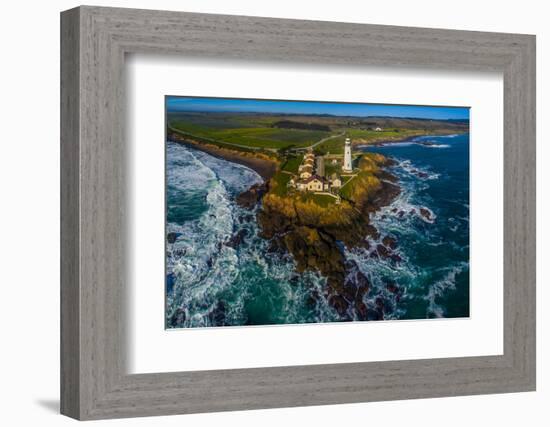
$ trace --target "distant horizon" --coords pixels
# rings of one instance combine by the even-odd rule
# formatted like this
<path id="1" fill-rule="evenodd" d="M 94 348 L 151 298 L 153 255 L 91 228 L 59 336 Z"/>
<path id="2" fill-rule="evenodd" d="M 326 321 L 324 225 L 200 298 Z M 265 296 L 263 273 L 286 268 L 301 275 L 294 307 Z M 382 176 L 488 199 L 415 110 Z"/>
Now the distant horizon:
<path id="1" fill-rule="evenodd" d="M 194 97 L 176 96 L 166 96 L 166 105 L 167 111 L 172 113 L 183 112 L 240 113 L 269 114 L 339 116 L 343 117 L 420 119 L 431 120 L 469 120 L 469 107 L 439 106 L 409 105 L 332 102 L 316 101 L 296 101 L 238 98 Z"/>

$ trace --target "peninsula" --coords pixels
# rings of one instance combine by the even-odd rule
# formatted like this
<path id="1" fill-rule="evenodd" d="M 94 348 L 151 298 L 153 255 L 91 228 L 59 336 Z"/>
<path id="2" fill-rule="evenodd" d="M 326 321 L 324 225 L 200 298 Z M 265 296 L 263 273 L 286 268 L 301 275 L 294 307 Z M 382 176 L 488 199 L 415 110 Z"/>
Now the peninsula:
<path id="1" fill-rule="evenodd" d="M 255 210 L 262 237 L 269 240 L 271 251 L 292 254 L 298 272 L 313 271 L 325 277 L 327 285 L 323 295 L 344 321 L 352 311 L 357 320 L 376 318 L 376 313 L 370 313 L 363 299 L 370 286 L 368 279 L 351 260 L 346 259 L 344 251 L 359 247 L 369 248 L 368 236 L 381 243 L 370 249 L 372 256 L 384 257 L 397 264 L 402 260 L 395 251 L 399 242 L 391 236 L 381 236 L 369 219 L 371 213 L 391 203 L 401 191 L 396 178 L 388 169 L 395 163 L 392 159 L 357 147 L 404 141 L 418 136 L 454 134 L 467 131 L 468 123 L 459 121 L 414 119 L 383 117 L 348 117 L 324 115 L 280 115 L 253 113 L 221 113 L 180 112 L 167 115 L 167 138 L 174 142 L 187 145 L 232 162 L 243 164 L 254 170 L 264 179 L 264 183 L 254 186 L 237 197 L 237 203 L 242 207 Z"/>

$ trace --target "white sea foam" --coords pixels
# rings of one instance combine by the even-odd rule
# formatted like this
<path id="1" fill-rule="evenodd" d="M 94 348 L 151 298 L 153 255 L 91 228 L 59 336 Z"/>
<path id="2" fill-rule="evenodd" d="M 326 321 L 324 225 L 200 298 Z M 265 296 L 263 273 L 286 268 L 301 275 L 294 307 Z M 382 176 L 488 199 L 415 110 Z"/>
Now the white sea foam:
<path id="1" fill-rule="evenodd" d="M 226 161 L 200 151 L 195 151 L 194 156 L 206 167 L 214 171 L 219 179 L 221 180 L 229 191 L 234 194 L 238 194 L 248 189 L 251 185 L 260 183 L 263 181 L 259 174 L 253 170 L 243 165 Z"/>
<path id="2" fill-rule="evenodd" d="M 433 172 L 428 169 L 413 165 L 410 160 L 403 160 L 398 163 L 397 167 L 397 171 L 401 170 L 410 176 L 414 176 L 416 179 L 425 180 L 434 180 L 440 178 L 440 174 Z"/>
<path id="3" fill-rule="evenodd" d="M 233 197 L 261 180 L 258 174 L 244 166 L 225 161 L 195 150 L 175 144 L 169 144 L 169 185 L 187 191 L 197 191 L 195 185 L 207 190 L 206 201 L 208 208 L 199 218 L 179 225 L 171 223 L 167 224 L 167 232 L 177 233 L 176 242 L 167 245 L 167 271 L 175 276 L 173 290 L 167 296 L 167 318 L 183 309 L 185 314 L 185 321 L 179 327 L 213 326 L 213 316 L 220 311 L 228 324 L 246 324 L 245 304 L 255 293 L 264 292 L 267 299 L 272 298 L 283 307 L 279 312 L 283 318 L 281 323 L 297 323 L 305 321 L 325 321 L 336 320 L 336 315 L 323 296 L 326 279 L 315 273 L 301 274 L 296 284 L 295 261 L 288 255 L 273 254 L 267 257 L 269 243 L 258 236 L 258 227 L 254 217 L 257 212 L 244 210 L 234 203 Z M 312 291 L 319 295 L 311 311 L 313 318 L 304 319 L 303 307 L 310 302 Z M 227 244 L 233 236 L 244 230 L 246 238 L 236 249 Z M 225 297 L 232 301 L 220 310 L 219 305 Z M 268 283 L 276 283 L 272 296 Z"/>
<path id="4" fill-rule="evenodd" d="M 447 144 L 429 144 L 431 145 L 422 144 L 423 147 L 430 148 L 434 148 L 439 149 L 444 148 L 448 148 L 451 146 Z"/>
<path id="5" fill-rule="evenodd" d="M 468 268 L 468 263 L 460 263 L 449 270 L 443 278 L 437 281 L 428 288 L 428 293 L 424 298 L 428 303 L 428 312 L 434 316 L 440 318 L 445 317 L 445 312 L 444 308 L 437 304 L 435 300 L 456 289 L 456 276 Z"/>

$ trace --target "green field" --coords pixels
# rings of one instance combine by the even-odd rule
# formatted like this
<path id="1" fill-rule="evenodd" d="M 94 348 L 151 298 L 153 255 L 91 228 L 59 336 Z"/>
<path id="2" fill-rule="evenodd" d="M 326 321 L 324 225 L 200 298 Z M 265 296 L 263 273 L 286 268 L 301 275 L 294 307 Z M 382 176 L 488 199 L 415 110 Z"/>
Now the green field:
<path id="1" fill-rule="evenodd" d="M 388 118 L 368 118 L 322 115 L 292 115 L 260 113 L 200 112 L 170 112 L 167 116 L 167 126 L 171 129 L 198 140 L 240 150 L 255 150 L 262 149 L 283 154 L 292 149 L 309 147 L 328 137 L 344 133 L 344 135 L 328 139 L 314 148 L 316 155 L 333 154 L 343 154 L 345 137 L 350 137 L 354 143 L 365 144 L 404 139 L 416 135 L 443 132 L 458 132 L 468 128 L 461 124 L 432 120 Z M 294 170 L 296 165 L 289 162 L 288 171 Z M 373 130 L 376 126 L 383 127 L 382 131 Z"/>
<path id="2" fill-rule="evenodd" d="M 340 174 L 341 174 L 342 170 L 342 162 L 340 161 L 336 164 L 331 164 L 333 163 L 329 160 L 325 160 L 325 175 L 326 177 L 330 177 L 333 173 Z"/>
<path id="3" fill-rule="evenodd" d="M 220 124 L 209 126 L 206 124 L 198 124 L 196 119 L 193 123 L 178 119 L 169 121 L 169 126 L 174 129 L 185 133 L 194 136 L 226 143 L 238 146 L 254 148 L 275 149 L 279 150 L 295 147 L 306 147 L 311 145 L 323 138 L 330 135 L 328 132 L 315 130 L 289 129 L 278 129 L 280 128 L 262 126 L 256 127 L 236 127 L 222 128 Z"/>
<path id="4" fill-rule="evenodd" d="M 355 180 L 357 177 L 351 178 L 353 177 L 342 177 L 342 187 L 339 192 L 339 193 L 343 198 L 348 200 L 352 199 L 353 192 L 354 188 L 354 183 L 353 181 L 348 183 L 351 179 Z M 359 180 L 356 181 L 359 182 Z"/>
<path id="5" fill-rule="evenodd" d="M 328 154 L 344 154 L 344 148 L 345 136 L 341 136 L 339 137 L 333 138 L 315 147 L 314 152 L 319 155 Z"/>
<path id="6" fill-rule="evenodd" d="M 298 169 L 303 159 L 303 155 L 296 155 L 294 156 L 288 156 L 281 169 L 284 171 L 289 172 L 293 174 L 297 174 L 298 173 Z"/>
<path id="7" fill-rule="evenodd" d="M 287 185 L 292 176 L 289 174 L 278 172 L 272 177 L 272 186 L 270 191 L 279 196 L 285 196 L 287 193 Z"/>

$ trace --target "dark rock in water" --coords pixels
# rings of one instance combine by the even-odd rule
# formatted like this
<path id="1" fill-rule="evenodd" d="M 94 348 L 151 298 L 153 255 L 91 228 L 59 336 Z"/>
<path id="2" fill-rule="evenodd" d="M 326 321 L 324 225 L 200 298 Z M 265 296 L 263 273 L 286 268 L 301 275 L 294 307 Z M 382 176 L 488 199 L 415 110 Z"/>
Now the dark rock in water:
<path id="1" fill-rule="evenodd" d="M 279 254 L 281 255 L 285 253 L 285 247 L 281 244 L 281 240 L 279 239 L 274 238 L 269 241 L 269 244 L 267 250 L 268 253 Z"/>
<path id="2" fill-rule="evenodd" d="M 353 261 L 346 261 L 346 270 L 349 272 L 342 287 L 332 286 L 332 292 L 337 292 L 329 297 L 329 302 L 337 311 L 341 316 L 344 315 L 346 320 L 351 320 L 348 313 L 350 308 L 355 313 L 354 317 L 360 320 L 366 320 L 367 314 L 367 308 L 362 300 L 369 290 L 370 286 L 368 278 L 357 268 L 357 264 Z"/>
<path id="3" fill-rule="evenodd" d="M 402 210 L 400 210 L 398 214 L 398 217 L 401 218 L 404 216 L 405 212 Z"/>
<path id="4" fill-rule="evenodd" d="M 361 301 L 362 302 L 357 302 L 355 306 L 356 315 L 359 321 L 367 320 L 368 316 L 368 310 L 366 305 Z"/>
<path id="5" fill-rule="evenodd" d="M 368 291 L 370 287 L 370 283 L 367 277 L 360 271 L 359 270 L 356 274 L 356 285 L 358 289 L 358 296 L 362 299 L 363 295 Z"/>
<path id="6" fill-rule="evenodd" d="M 179 248 L 172 252 L 172 255 L 176 258 L 181 258 L 186 255 L 187 250 Z"/>
<path id="7" fill-rule="evenodd" d="M 387 258 L 390 256 L 390 252 L 388 248 L 381 244 L 378 244 L 376 248 L 379 255 L 383 258 Z"/>
<path id="8" fill-rule="evenodd" d="M 418 172 L 417 175 L 418 177 L 423 178 L 427 178 L 428 176 L 428 174 L 424 172 Z"/>
<path id="9" fill-rule="evenodd" d="M 368 236 L 375 240 L 377 240 L 380 238 L 380 234 L 378 230 L 373 226 L 369 224 L 365 228 L 365 230 Z M 364 240 L 366 241 L 368 245 L 368 241 Z"/>
<path id="10" fill-rule="evenodd" d="M 237 248 L 239 246 L 244 242 L 245 238 L 248 234 L 248 231 L 245 229 L 241 229 L 229 239 L 230 240 L 225 243 L 225 245 L 233 248 Z"/>
<path id="11" fill-rule="evenodd" d="M 300 284 L 300 280 L 301 276 L 299 274 L 295 273 L 293 273 L 289 280 L 292 285 L 298 285 Z"/>
<path id="12" fill-rule="evenodd" d="M 329 305 L 335 309 L 340 317 L 346 318 L 347 316 L 348 304 L 344 298 L 345 297 L 343 297 L 339 295 L 333 295 L 329 297 L 328 301 Z"/>
<path id="13" fill-rule="evenodd" d="M 394 249 L 397 247 L 397 241 L 395 238 L 388 235 L 387 235 L 382 239 L 382 243 L 387 247 Z"/>
<path id="14" fill-rule="evenodd" d="M 410 210 L 410 214 L 416 214 L 416 210 L 417 209 L 413 208 Z"/>
<path id="15" fill-rule="evenodd" d="M 384 170 L 381 170 L 376 173 L 376 174 L 378 178 L 389 181 L 394 183 L 398 182 L 398 178 L 394 175 Z"/>
<path id="16" fill-rule="evenodd" d="M 392 282 L 391 282 L 386 285 L 386 289 L 391 293 L 393 294 L 397 294 L 399 292 L 399 288 L 396 283 Z"/>
<path id="17" fill-rule="evenodd" d="M 236 201 L 238 205 L 242 207 L 248 209 L 253 209 L 256 205 L 261 199 L 266 190 L 265 184 L 261 184 L 256 184 L 251 187 L 247 190 L 237 196 Z"/>
<path id="18" fill-rule="evenodd" d="M 393 253 L 390 257 L 393 261 L 398 263 L 402 261 L 402 260 L 401 256 L 395 253 Z"/>
<path id="19" fill-rule="evenodd" d="M 371 309 L 367 309 L 367 320 L 372 321 L 381 320 L 381 317 L 379 312 L 375 310 Z"/>
<path id="20" fill-rule="evenodd" d="M 433 219 L 429 210 L 425 208 L 421 207 L 423 208 L 420 208 L 420 213 L 423 217 L 429 221 L 432 221 Z"/>
<path id="21" fill-rule="evenodd" d="M 396 160 L 390 157 L 387 157 L 385 163 L 384 161 L 384 166 L 386 167 L 390 167 L 395 166 L 399 163 Z"/>
<path id="22" fill-rule="evenodd" d="M 384 220 L 388 217 L 384 214 L 385 215 L 381 215 L 381 219 Z"/>
<path id="23" fill-rule="evenodd" d="M 219 301 L 213 311 L 209 313 L 209 317 L 210 323 L 214 326 L 224 326 L 226 322 L 225 323 L 226 317 L 226 310 L 224 301 Z"/>
<path id="24" fill-rule="evenodd" d="M 246 223 L 248 223 L 254 220 L 254 215 L 250 214 L 241 214 L 243 215 L 239 215 L 238 220 L 241 224 Z"/>
<path id="25" fill-rule="evenodd" d="M 355 301 L 357 291 L 356 287 L 352 284 L 346 283 L 341 293 L 341 294 L 348 303 Z"/>
<path id="26" fill-rule="evenodd" d="M 397 208 L 393 208 L 391 211 L 393 213 L 395 213 L 399 210 Z"/>
<path id="27" fill-rule="evenodd" d="M 178 308 L 174 314 L 170 317 L 169 323 L 171 327 L 182 327 L 186 319 L 186 317 L 185 310 L 182 308 Z"/>
<path id="28" fill-rule="evenodd" d="M 390 182 L 385 181 L 381 181 L 381 190 L 376 193 L 373 197 L 371 201 L 371 206 L 367 209 L 371 212 L 376 211 L 385 206 L 388 206 L 401 192 L 401 188 L 397 185 Z"/>
<path id="29" fill-rule="evenodd" d="M 306 303 L 309 307 L 313 307 L 317 306 L 318 303 L 321 298 L 321 296 L 317 290 L 312 290 L 308 296 Z"/>
<path id="30" fill-rule="evenodd" d="M 180 234 L 180 233 L 171 232 L 167 234 L 167 242 L 171 244 L 175 243 Z"/>

